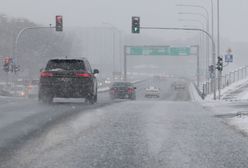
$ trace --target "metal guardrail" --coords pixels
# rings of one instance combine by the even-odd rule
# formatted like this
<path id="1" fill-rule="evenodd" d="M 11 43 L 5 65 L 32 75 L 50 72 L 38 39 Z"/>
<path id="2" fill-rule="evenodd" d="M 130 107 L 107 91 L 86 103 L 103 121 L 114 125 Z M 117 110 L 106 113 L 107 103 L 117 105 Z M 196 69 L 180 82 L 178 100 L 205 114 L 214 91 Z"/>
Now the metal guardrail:
<path id="1" fill-rule="evenodd" d="M 198 88 L 196 83 L 193 84 L 199 96 L 203 99 L 205 98 L 205 95 L 201 92 L 199 88 Z"/>
<path id="2" fill-rule="evenodd" d="M 220 85 L 220 89 L 222 89 L 234 83 L 243 79 L 247 78 L 248 74 L 248 66 L 244 66 L 244 67 L 239 68 L 233 71 L 228 73 L 221 76 L 221 80 L 218 79 L 220 78 L 216 78 L 216 81 L 221 81 Z M 201 90 L 201 95 L 205 96 L 204 97 L 209 94 L 213 93 L 213 85 L 214 87 L 213 80 L 208 79 L 210 80 L 205 82 L 197 89 Z"/>
<path id="3" fill-rule="evenodd" d="M 248 116 L 248 111 L 239 111 L 235 113 L 220 114 L 216 115 L 215 116 L 215 117 L 220 118 L 229 118 L 240 117 L 241 118 L 243 116 Z"/>

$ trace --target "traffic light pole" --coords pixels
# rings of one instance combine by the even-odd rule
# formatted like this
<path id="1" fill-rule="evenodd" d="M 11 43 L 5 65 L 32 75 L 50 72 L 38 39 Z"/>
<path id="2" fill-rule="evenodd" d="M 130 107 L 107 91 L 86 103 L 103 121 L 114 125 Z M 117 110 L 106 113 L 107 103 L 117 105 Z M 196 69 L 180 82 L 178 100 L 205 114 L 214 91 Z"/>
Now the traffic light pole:
<path id="1" fill-rule="evenodd" d="M 13 59 L 15 60 L 15 64 L 17 64 L 18 60 L 17 58 L 17 54 L 18 42 L 21 36 L 25 31 L 35 29 L 46 29 L 55 28 L 57 27 L 48 26 L 50 27 L 46 26 L 48 27 L 27 27 L 20 30 L 17 35 L 15 41 L 13 48 Z"/>
<path id="2" fill-rule="evenodd" d="M 213 38 L 210 34 L 210 33 L 202 29 L 194 28 L 179 28 L 175 27 L 170 28 L 164 27 L 140 27 L 140 29 L 144 29 L 161 30 L 172 30 L 189 31 L 196 31 L 205 33 L 212 42 L 212 63 L 214 68 L 213 79 L 212 77 L 214 87 L 213 88 L 213 97 L 215 101 L 216 99 L 216 53 L 215 51 L 216 47 L 215 42 Z"/>
<path id="3" fill-rule="evenodd" d="M 124 72 L 124 81 L 127 81 L 127 46 L 124 46 L 124 68 L 123 66 L 124 70 L 123 68 Z"/>
<path id="4" fill-rule="evenodd" d="M 218 98 L 220 101 L 221 97 L 221 92 L 222 78 L 222 71 L 218 71 Z"/>

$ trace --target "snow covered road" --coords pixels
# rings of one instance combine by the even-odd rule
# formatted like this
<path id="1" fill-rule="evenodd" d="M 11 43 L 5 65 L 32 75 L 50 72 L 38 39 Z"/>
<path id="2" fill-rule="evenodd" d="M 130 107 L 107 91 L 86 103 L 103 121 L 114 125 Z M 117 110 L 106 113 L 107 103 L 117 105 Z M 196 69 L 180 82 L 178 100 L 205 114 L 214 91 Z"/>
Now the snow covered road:
<path id="1" fill-rule="evenodd" d="M 215 117 L 214 113 L 209 109 L 196 102 L 191 101 L 189 89 L 173 90 L 171 85 L 175 79 L 161 81 L 156 83 L 162 88 L 162 96 L 158 99 L 145 99 L 143 91 L 147 84 L 143 84 L 137 95 L 137 101 L 120 101 L 112 103 L 104 98 L 105 104 L 100 103 L 94 106 L 87 106 L 75 103 L 58 103 L 52 106 L 39 107 L 48 113 L 52 111 L 56 113 L 63 111 L 69 111 L 74 114 L 62 118 L 27 137 L 22 143 L 1 150 L 0 157 L 0 168 L 11 168 L 15 167 L 22 168 L 81 168 L 100 168 L 104 167 L 109 168 L 156 168 L 180 168 L 184 167 L 189 168 L 199 168 L 214 167 L 219 168 L 226 167 L 230 168 L 239 167 L 247 167 L 248 161 L 248 142 L 246 137 L 222 122 L 222 119 Z M 36 104 L 33 108 L 37 108 L 40 105 Z"/>

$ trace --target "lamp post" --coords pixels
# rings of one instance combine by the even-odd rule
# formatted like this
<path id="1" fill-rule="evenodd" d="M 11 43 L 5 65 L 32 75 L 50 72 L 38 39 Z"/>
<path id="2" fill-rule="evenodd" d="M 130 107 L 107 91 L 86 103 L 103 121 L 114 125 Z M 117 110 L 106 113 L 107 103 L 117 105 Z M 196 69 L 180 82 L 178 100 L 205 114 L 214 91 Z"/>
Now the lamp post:
<path id="1" fill-rule="evenodd" d="M 206 30 L 209 34 L 209 20 L 208 16 L 206 16 L 200 13 L 188 12 L 180 12 L 177 14 L 184 15 L 188 15 L 199 16 L 205 19 L 206 23 Z M 208 68 L 209 64 L 209 60 L 210 58 L 209 51 L 209 40 L 210 39 L 206 38 L 206 59 L 207 57 L 206 61 L 206 65 Z"/>
<path id="2" fill-rule="evenodd" d="M 112 69 L 113 73 L 112 75 L 113 77 L 113 81 L 114 79 L 115 65 L 115 30 L 114 32 L 115 27 L 111 24 L 106 22 L 101 23 L 107 25 L 108 25 L 113 29 L 112 38 L 112 43 L 113 41 L 112 46 L 112 59 L 113 63 L 112 61 L 113 67 L 113 71 Z"/>
<path id="3" fill-rule="evenodd" d="M 205 30 L 206 25 L 204 25 L 204 23 L 199 20 L 195 19 L 179 19 L 179 21 L 186 22 L 194 22 L 198 24 L 200 24 L 201 28 L 201 29 Z M 208 61 L 207 61 L 206 62 L 206 66 L 205 64 L 206 68 L 205 67 L 206 71 L 206 73 L 205 71 L 206 75 L 206 80 L 208 80 Z M 204 38 L 204 34 L 201 32 L 200 37 L 200 46 L 204 46 L 204 42 L 202 42 L 202 34 L 203 34 L 203 38 Z M 206 60 L 208 60 L 209 59 L 207 55 L 206 58 Z M 193 27 L 191 26 L 183 26 L 186 27 Z"/>
<path id="4" fill-rule="evenodd" d="M 220 54 L 220 19 L 219 21 L 220 17 L 220 13 L 219 10 L 220 12 L 219 4 L 219 0 L 217 0 L 217 55 L 219 58 Z M 219 81 L 218 79 L 219 82 L 218 82 L 219 98 L 220 100 L 221 94 L 221 79 L 222 73 L 220 70 L 218 73 L 218 77 Z"/>
<path id="5" fill-rule="evenodd" d="M 176 6 L 182 7 L 186 7 L 195 8 L 202 9 L 205 13 L 208 19 L 208 27 L 207 31 L 209 32 L 209 12 L 207 8 L 201 5 L 185 4 L 177 4 Z M 212 29 L 211 36 L 214 37 L 214 23 L 213 8 L 213 0 L 211 0 L 211 8 L 212 6 L 211 14 L 212 12 L 211 16 L 212 18 L 211 17 L 212 24 L 211 22 Z M 208 51 L 207 51 L 209 55 L 209 41 L 208 39 L 207 44 L 208 48 L 207 46 Z M 206 63 L 208 66 L 209 64 L 209 58 Z"/>
<path id="6" fill-rule="evenodd" d="M 209 1 L 211 2 L 211 16 L 212 18 L 211 20 L 212 24 L 211 22 L 212 31 L 212 35 L 214 38 L 214 7 L 213 0 Z"/>
<path id="7" fill-rule="evenodd" d="M 113 30 L 113 41 L 112 39 L 113 43 L 113 52 L 112 50 L 113 56 L 113 78 L 114 80 L 115 65 L 116 60 L 115 62 L 115 57 L 116 51 L 115 53 L 116 49 L 116 36 L 115 31 L 118 31 L 119 35 L 119 51 L 120 59 L 119 57 L 120 61 L 120 71 L 121 69 L 121 56 L 122 56 L 121 52 L 122 54 L 121 49 L 121 31 L 113 25 L 112 24 L 107 22 L 103 22 L 102 24 L 109 25 Z"/>
<path id="8" fill-rule="evenodd" d="M 205 13 L 207 16 L 208 19 L 209 17 L 209 13 L 207 9 L 203 6 L 199 5 L 184 4 L 178 4 L 175 6 L 183 7 L 187 7 L 198 8 L 203 9 Z M 211 18 L 212 22 L 212 38 L 213 36 L 213 0 L 211 0 L 212 6 L 212 20 Z"/>

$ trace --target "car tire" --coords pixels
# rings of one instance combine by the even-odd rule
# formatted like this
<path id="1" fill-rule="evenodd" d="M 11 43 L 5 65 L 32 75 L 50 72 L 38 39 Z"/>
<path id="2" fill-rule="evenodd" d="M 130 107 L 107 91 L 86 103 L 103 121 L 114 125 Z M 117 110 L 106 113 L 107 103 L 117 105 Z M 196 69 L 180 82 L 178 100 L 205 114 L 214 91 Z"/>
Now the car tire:
<path id="1" fill-rule="evenodd" d="M 94 97 L 94 103 L 97 103 L 98 98 L 97 93 Z"/>
<path id="2" fill-rule="evenodd" d="M 39 98 L 39 101 L 45 104 L 51 104 L 53 101 L 53 96 L 51 95 L 40 94 L 38 100 Z"/>
<path id="3" fill-rule="evenodd" d="M 95 104 L 97 101 L 97 93 L 96 95 L 92 95 L 90 94 L 85 100 L 85 102 L 91 104 Z"/>
<path id="4" fill-rule="evenodd" d="M 136 100 L 136 95 L 132 95 L 130 99 L 132 100 Z"/>
<path id="5" fill-rule="evenodd" d="M 115 96 L 111 95 L 110 94 L 110 99 L 113 100 L 115 99 Z"/>

